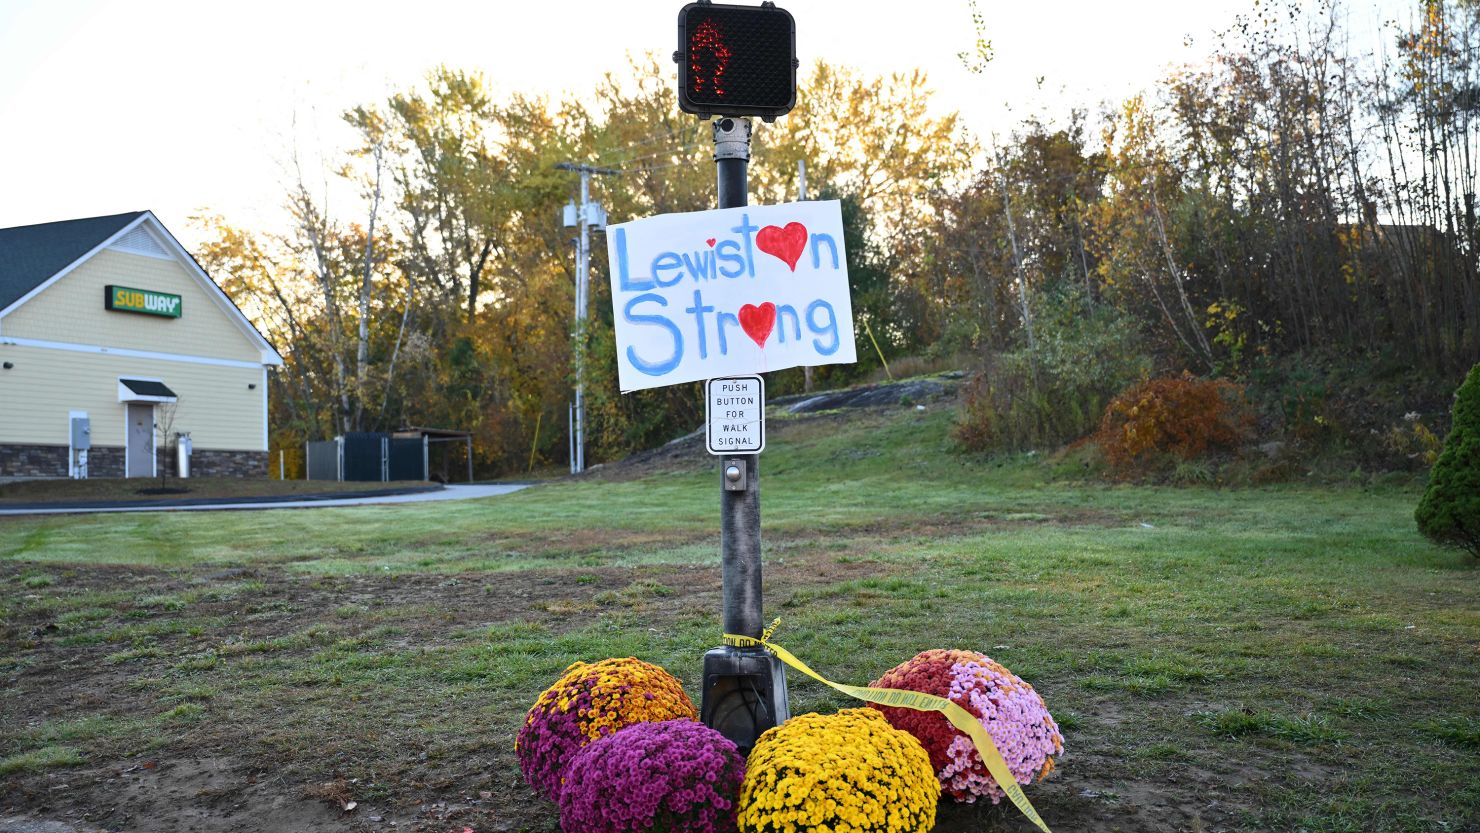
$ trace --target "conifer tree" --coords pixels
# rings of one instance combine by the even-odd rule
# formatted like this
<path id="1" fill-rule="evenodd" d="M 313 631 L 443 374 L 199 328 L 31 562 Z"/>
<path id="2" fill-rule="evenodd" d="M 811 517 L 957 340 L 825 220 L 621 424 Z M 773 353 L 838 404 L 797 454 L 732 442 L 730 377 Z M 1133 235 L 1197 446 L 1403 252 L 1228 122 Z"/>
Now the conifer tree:
<path id="1" fill-rule="evenodd" d="M 1453 423 L 1442 452 L 1431 471 L 1429 485 L 1414 514 L 1422 534 L 1438 543 L 1458 546 L 1480 559 L 1480 364 L 1475 364 L 1458 390 L 1453 410 Z"/>

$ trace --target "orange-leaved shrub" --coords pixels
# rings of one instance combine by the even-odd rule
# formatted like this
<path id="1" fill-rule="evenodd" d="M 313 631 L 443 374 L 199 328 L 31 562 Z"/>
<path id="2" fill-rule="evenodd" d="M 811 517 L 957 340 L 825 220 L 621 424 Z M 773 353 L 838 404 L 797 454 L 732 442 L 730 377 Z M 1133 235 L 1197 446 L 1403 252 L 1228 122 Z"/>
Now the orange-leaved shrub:
<path id="1" fill-rule="evenodd" d="M 1190 460 L 1212 451 L 1233 450 L 1244 440 L 1254 422 L 1242 386 L 1225 380 L 1205 380 L 1183 376 L 1146 380 L 1122 392 L 1107 406 L 1095 439 L 1104 451 L 1107 462 L 1121 474 L 1142 473 L 1171 458 Z"/>

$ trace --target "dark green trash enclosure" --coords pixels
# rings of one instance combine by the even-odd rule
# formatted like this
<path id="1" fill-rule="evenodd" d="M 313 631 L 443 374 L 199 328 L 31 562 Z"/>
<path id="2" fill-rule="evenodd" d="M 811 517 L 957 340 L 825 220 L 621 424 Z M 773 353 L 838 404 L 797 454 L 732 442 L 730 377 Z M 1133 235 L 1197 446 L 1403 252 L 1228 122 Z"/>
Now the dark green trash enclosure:
<path id="1" fill-rule="evenodd" d="M 467 432 L 438 429 L 411 428 L 395 432 L 348 432 L 332 440 L 310 442 L 305 445 L 308 480 L 379 481 L 431 481 L 434 445 L 451 442 L 458 445 L 438 453 L 439 471 L 436 479 L 442 482 L 451 481 L 452 455 L 460 456 L 457 469 L 466 468 L 466 478 L 470 483 L 473 477 L 471 435 Z"/>

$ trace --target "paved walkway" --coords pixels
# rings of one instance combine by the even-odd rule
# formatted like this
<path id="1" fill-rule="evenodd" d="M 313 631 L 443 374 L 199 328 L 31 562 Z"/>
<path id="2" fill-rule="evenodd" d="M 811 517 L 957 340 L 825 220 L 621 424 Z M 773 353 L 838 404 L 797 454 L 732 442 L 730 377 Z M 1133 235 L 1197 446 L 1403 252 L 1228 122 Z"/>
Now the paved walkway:
<path id="1" fill-rule="evenodd" d="M 525 488 L 530 484 L 499 484 L 475 485 L 448 485 L 441 490 L 392 495 L 263 502 L 248 501 L 200 505 L 134 505 L 120 504 L 115 506 L 75 508 L 30 508 L 14 509 L 0 508 L 0 515 L 78 514 L 112 512 L 205 511 L 228 510 L 259 510 L 293 508 L 314 508 L 376 504 L 391 504 L 472 499 L 503 495 Z"/>

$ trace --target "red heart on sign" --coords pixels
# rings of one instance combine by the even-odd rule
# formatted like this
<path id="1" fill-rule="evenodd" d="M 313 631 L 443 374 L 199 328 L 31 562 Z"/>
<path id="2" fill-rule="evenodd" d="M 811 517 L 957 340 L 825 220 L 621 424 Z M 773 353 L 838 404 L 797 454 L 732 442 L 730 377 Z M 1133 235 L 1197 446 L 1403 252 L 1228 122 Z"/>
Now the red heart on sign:
<path id="1" fill-rule="evenodd" d="M 708 246 L 713 247 L 716 242 L 716 238 L 707 238 L 706 242 Z"/>
<path id="2" fill-rule="evenodd" d="M 786 263 L 793 272 L 808 240 L 808 232 L 805 226 L 797 222 L 790 222 L 784 229 L 776 226 L 768 226 L 761 229 L 756 236 L 756 245 L 761 251 L 774 256 Z"/>
<path id="3" fill-rule="evenodd" d="M 765 302 L 758 306 L 747 304 L 742 306 L 738 312 L 738 319 L 742 328 L 750 338 L 756 342 L 758 346 L 763 347 L 774 327 L 776 316 L 776 308 L 773 302 Z"/>

